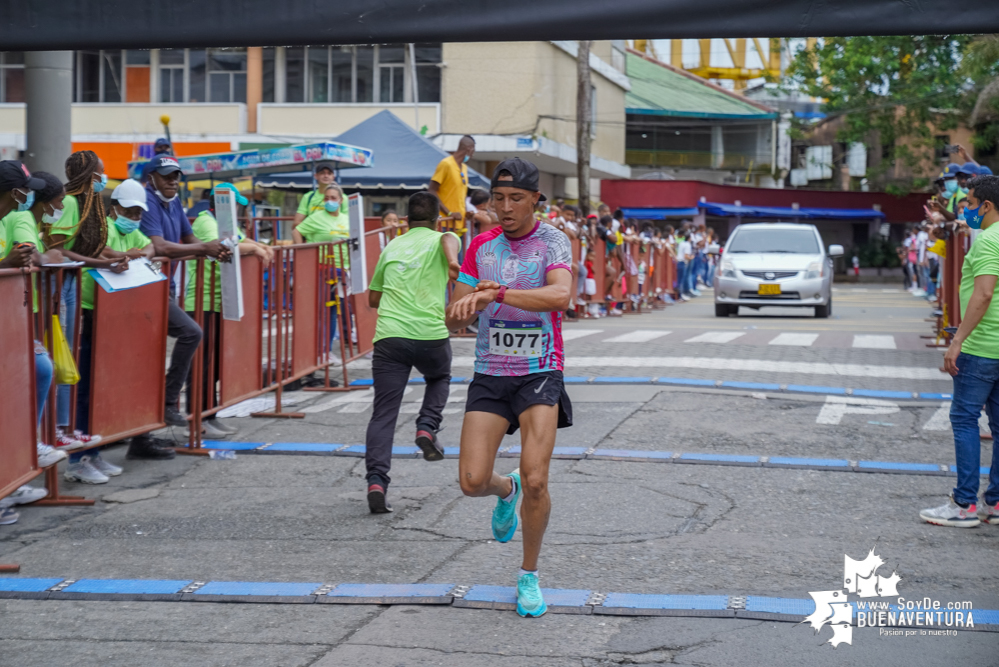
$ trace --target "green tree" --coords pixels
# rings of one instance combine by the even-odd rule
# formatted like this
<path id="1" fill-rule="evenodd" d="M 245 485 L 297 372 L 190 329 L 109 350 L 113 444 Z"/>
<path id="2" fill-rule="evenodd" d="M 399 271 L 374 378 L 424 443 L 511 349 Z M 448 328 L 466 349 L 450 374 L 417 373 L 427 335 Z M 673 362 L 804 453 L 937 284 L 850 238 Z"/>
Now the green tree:
<path id="1" fill-rule="evenodd" d="M 784 86 L 825 100 L 825 111 L 830 116 L 841 116 L 843 123 L 837 138 L 845 142 L 860 141 L 869 145 L 876 140 L 882 147 L 882 161 L 869 172 L 869 177 L 881 180 L 894 161 L 906 165 L 917 177 L 906 183 L 890 183 L 891 189 L 905 191 L 926 186 L 936 166 L 934 162 L 934 132 L 953 128 L 970 113 L 966 100 L 976 83 L 962 67 L 963 56 L 974 37 L 969 35 L 840 37 L 822 39 L 811 49 L 803 49 L 795 54 L 787 71 Z"/>

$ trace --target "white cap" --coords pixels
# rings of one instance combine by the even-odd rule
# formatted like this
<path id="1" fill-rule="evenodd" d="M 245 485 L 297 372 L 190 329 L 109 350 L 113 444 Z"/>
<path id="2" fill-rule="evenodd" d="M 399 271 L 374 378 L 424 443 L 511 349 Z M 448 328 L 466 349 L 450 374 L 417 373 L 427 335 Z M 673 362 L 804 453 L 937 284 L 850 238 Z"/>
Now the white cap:
<path id="1" fill-rule="evenodd" d="M 145 211 L 148 211 L 146 200 L 146 189 L 141 183 L 133 179 L 126 179 L 117 186 L 112 193 L 111 199 L 126 208 L 137 206 L 141 208 Z"/>

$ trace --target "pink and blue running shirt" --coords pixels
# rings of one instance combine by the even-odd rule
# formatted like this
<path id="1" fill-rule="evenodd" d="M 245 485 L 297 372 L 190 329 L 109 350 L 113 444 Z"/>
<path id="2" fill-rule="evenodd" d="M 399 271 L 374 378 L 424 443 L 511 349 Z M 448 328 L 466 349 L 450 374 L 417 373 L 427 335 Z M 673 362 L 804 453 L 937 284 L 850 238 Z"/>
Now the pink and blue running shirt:
<path id="1" fill-rule="evenodd" d="M 563 370 L 562 314 L 558 312 L 527 312 L 508 305 L 493 302 L 479 316 L 476 352 L 475 372 L 493 376 L 522 376 L 534 373 Z M 474 287 L 482 280 L 491 280 L 514 290 L 527 290 L 546 286 L 546 272 L 560 268 L 571 271 L 571 246 L 568 237 L 551 225 L 538 222 L 530 234 L 513 240 L 498 227 L 474 238 L 465 256 L 458 281 Z"/>

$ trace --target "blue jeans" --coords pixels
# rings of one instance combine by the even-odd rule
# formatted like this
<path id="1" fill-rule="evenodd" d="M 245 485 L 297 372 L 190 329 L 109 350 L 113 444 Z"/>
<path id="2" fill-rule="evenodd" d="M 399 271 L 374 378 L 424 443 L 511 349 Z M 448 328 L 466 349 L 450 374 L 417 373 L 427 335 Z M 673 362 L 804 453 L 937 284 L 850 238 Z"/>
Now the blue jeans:
<path id="1" fill-rule="evenodd" d="M 35 341 L 35 350 L 36 397 L 37 415 L 37 425 L 40 430 L 42 417 L 47 399 L 53 376 L 53 364 L 47 353 L 40 342 Z"/>
<path id="2" fill-rule="evenodd" d="M 677 261 L 676 266 L 677 278 L 676 289 L 677 293 L 682 295 L 687 293 L 686 282 L 687 263 L 684 261 Z"/>
<path id="3" fill-rule="evenodd" d="M 990 428 L 994 436 L 999 432 L 999 359 L 992 359 L 961 353 L 957 360 L 959 372 L 953 379 L 953 400 L 950 411 L 950 419 L 954 435 L 958 485 L 953 490 L 954 501 L 963 504 L 977 504 L 977 496 L 980 483 L 980 465 L 981 445 L 979 418 L 984 404 Z M 989 485 L 985 495 L 985 502 L 992 505 L 999 501 L 999 446 L 993 445 Z"/>
<path id="4" fill-rule="evenodd" d="M 66 316 L 59 319 L 67 341 L 72 349 L 75 330 L 75 320 L 77 297 L 76 282 L 73 277 L 65 276 L 60 297 L 65 307 Z M 69 427 L 72 385 L 58 385 L 56 397 L 57 415 L 57 425 L 64 428 L 72 436 L 73 429 Z"/>

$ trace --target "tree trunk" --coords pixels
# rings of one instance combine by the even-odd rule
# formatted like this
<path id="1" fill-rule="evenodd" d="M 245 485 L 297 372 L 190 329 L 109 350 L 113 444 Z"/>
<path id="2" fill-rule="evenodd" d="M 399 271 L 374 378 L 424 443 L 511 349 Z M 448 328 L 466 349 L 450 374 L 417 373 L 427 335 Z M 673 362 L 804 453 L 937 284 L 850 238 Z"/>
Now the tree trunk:
<path id="1" fill-rule="evenodd" d="M 577 66 L 577 161 L 578 203 L 584 217 L 588 215 L 590 206 L 590 173 L 591 123 L 591 107 L 592 103 L 589 58 L 591 42 L 581 40 L 578 47 Z"/>

